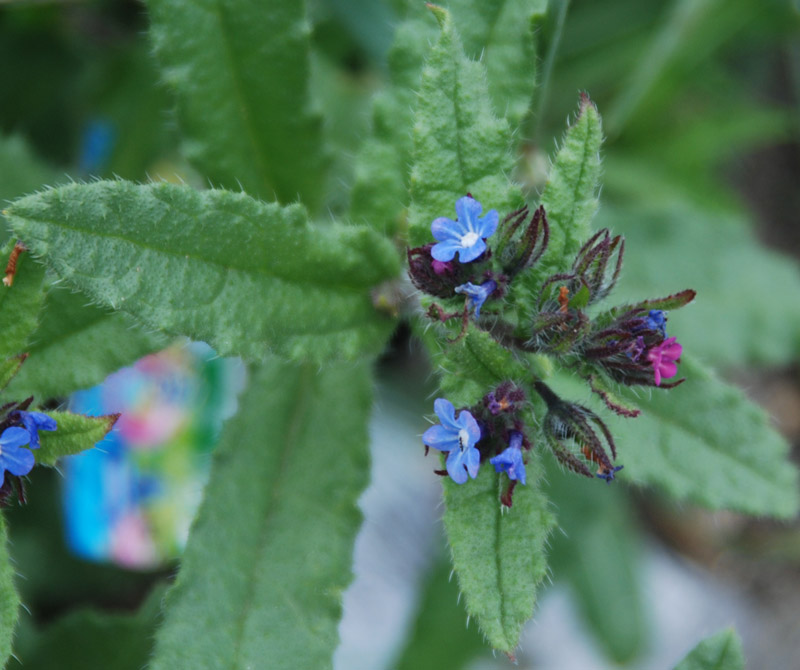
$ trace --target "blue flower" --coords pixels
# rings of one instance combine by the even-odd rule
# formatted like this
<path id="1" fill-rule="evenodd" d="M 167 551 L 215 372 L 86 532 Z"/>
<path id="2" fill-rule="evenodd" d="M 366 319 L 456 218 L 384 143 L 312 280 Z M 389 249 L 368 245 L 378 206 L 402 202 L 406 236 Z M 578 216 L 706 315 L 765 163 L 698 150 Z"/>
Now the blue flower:
<path id="1" fill-rule="evenodd" d="M 458 252 L 460 263 L 470 262 L 478 258 L 486 249 L 485 239 L 493 235 L 497 228 L 499 216 L 496 210 L 490 210 L 484 217 L 479 218 L 482 211 L 482 205 L 470 196 L 466 196 L 459 199 L 455 206 L 457 217 L 455 221 L 445 217 L 438 218 L 431 223 L 431 231 L 434 237 L 439 243 L 434 245 L 431 250 L 432 257 L 437 261 L 446 262 L 452 260 Z"/>
<path id="2" fill-rule="evenodd" d="M 476 478 L 480 464 L 480 453 L 474 445 L 481 439 L 481 431 L 476 421 L 470 412 L 463 409 L 456 420 L 454 406 L 446 399 L 440 398 L 435 400 L 434 409 L 442 425 L 435 425 L 426 430 L 422 437 L 424 444 L 435 449 L 445 452 L 449 452 L 446 461 L 446 470 L 455 483 L 461 484 L 465 483 L 469 477 Z"/>
<path id="3" fill-rule="evenodd" d="M 18 410 L 13 415 L 14 419 L 22 422 L 24 429 L 30 434 L 30 449 L 36 449 L 40 447 L 40 443 L 38 430 L 55 431 L 57 427 L 57 423 L 54 419 L 43 413 Z"/>
<path id="4" fill-rule="evenodd" d="M 18 427 L 12 427 L 5 429 L 0 437 L 0 485 L 4 480 L 6 470 L 14 475 L 19 476 L 29 474 L 35 463 L 35 459 L 31 450 L 22 447 L 30 442 L 30 435 L 26 429 Z"/>
<path id="5" fill-rule="evenodd" d="M 500 454 L 490 459 L 490 463 L 495 467 L 496 472 L 506 472 L 510 480 L 517 480 L 524 485 L 526 482 L 526 473 L 522 455 L 521 448 L 523 437 L 522 433 L 518 431 L 511 431 L 511 436 L 509 446 Z"/>
<path id="6" fill-rule="evenodd" d="M 615 473 L 621 470 L 624 466 L 620 465 L 615 467 L 612 470 L 602 466 L 598 467 L 598 472 L 596 473 L 596 477 L 605 480 L 608 484 L 615 479 Z"/>
<path id="7" fill-rule="evenodd" d="M 490 280 L 483 284 L 476 286 L 469 282 L 461 285 L 455 288 L 455 292 L 468 296 L 471 300 L 472 304 L 475 309 L 475 317 L 478 318 L 480 314 L 480 309 L 483 304 L 488 298 L 497 288 L 497 282 Z"/>
<path id="8" fill-rule="evenodd" d="M 657 331 L 665 338 L 667 337 L 666 332 L 666 320 L 665 311 L 655 309 L 649 311 L 649 313 L 645 323 L 646 328 Z"/>

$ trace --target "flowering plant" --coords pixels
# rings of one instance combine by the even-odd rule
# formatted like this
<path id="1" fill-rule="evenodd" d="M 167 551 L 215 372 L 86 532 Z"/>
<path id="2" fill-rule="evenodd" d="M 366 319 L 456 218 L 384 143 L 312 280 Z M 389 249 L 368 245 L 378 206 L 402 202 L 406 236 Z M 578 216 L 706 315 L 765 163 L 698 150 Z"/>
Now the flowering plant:
<path id="1" fill-rule="evenodd" d="M 174 585 L 126 623 L 156 627 L 154 651 L 140 660 L 154 670 L 269 667 L 330 668 L 361 514 L 356 505 L 370 479 L 368 428 L 377 371 L 394 333 L 411 331 L 438 372 L 431 427 L 421 421 L 431 403 L 418 388 L 417 462 L 429 451 L 444 494 L 443 522 L 462 605 L 492 648 L 513 657 L 548 573 L 548 545 L 562 542 L 555 525 L 573 523 L 587 561 L 563 561 L 564 579 L 591 587 L 596 610 L 615 596 L 617 561 L 593 561 L 612 538 L 631 536 L 622 501 L 624 486 L 651 487 L 676 500 L 763 516 L 791 519 L 798 510 L 797 474 L 787 458 L 787 445 L 756 407 L 697 361 L 715 354 L 735 360 L 740 350 L 789 351 L 796 337 L 704 338 L 710 299 L 692 313 L 697 275 L 662 282 L 662 270 L 679 263 L 684 243 L 668 254 L 652 240 L 670 226 L 630 223 L 612 200 L 600 208 L 603 130 L 599 109 L 585 93 L 548 163 L 541 134 L 544 99 L 567 3 L 451 1 L 449 9 L 414 2 L 318 3 L 307 17 L 305 3 L 194 3 L 148 0 L 148 38 L 160 70 L 139 77 L 167 84 L 177 111 L 181 148 L 169 145 L 170 132 L 120 132 L 91 132 L 74 172 L 106 178 L 59 185 L 58 173 L 24 185 L 2 212 L 10 231 L 4 321 L 0 380 L 10 399 L 0 415 L 0 464 L 9 482 L 102 436 L 114 418 L 91 424 L 18 398 L 60 399 L 179 336 L 206 341 L 222 356 L 239 356 L 249 365 L 249 384 L 221 437 Z M 344 22 L 364 50 L 377 49 L 385 87 L 349 86 L 364 53 L 329 43 L 327 30 Z M 11 569 L 0 570 L 0 656 L 9 657 L 19 608 Z M 740 285 L 723 318 L 749 320 L 741 305 L 768 291 Z M 372 31 L 397 26 L 388 57 Z M 134 166 L 113 162 L 112 142 L 121 143 L 116 155 L 145 154 Z M 737 240 L 734 226 L 714 238 L 715 250 Z M 391 6 L 397 21 L 363 19 Z M 643 625 L 624 606 L 623 631 Z M 763 317 L 783 322 L 789 300 Z M 796 286 L 795 276 L 776 271 L 780 286 Z M 636 170 L 629 168 L 623 187 L 636 191 Z M 353 102 L 371 96 L 372 118 Z M 602 646 L 613 647 L 612 634 L 596 634 Z M 457 635 L 437 632 L 437 648 Z M 624 119 L 633 102 L 609 116 Z M 156 119 L 167 117 L 159 96 Z"/>

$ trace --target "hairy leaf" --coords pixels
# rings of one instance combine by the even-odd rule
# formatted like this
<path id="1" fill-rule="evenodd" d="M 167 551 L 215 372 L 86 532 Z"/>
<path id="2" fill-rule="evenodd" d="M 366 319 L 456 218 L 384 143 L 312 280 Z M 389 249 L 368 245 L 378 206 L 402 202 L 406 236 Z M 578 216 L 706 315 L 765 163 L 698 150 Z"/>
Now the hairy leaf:
<path id="1" fill-rule="evenodd" d="M 4 515 L 0 512 L 0 665 L 4 665 L 11 653 L 13 633 L 17 622 L 20 601 L 13 582 L 15 571 L 10 561 L 7 544 L 7 525 Z"/>
<path id="2" fill-rule="evenodd" d="M 624 491 L 618 487 L 607 486 L 598 480 L 592 482 L 578 479 L 573 475 L 559 470 L 554 466 L 547 468 L 546 493 L 553 502 L 561 532 L 553 533 L 550 564 L 553 568 L 555 579 L 565 581 L 571 588 L 574 599 L 598 645 L 617 663 L 628 663 L 643 650 L 648 638 L 647 618 L 639 576 L 639 552 L 635 521 Z"/>
<path id="3" fill-rule="evenodd" d="M 39 431 L 41 447 L 35 451 L 36 463 L 40 465 L 55 466 L 59 458 L 76 454 L 92 448 L 104 438 L 107 433 L 111 430 L 119 417 L 119 414 L 93 417 L 68 412 L 54 411 L 49 411 L 45 413 L 56 421 L 58 428 L 54 431 Z"/>
<path id="4" fill-rule="evenodd" d="M 489 463 L 484 463 L 477 478 L 461 486 L 448 478 L 444 479 L 445 514 L 444 521 L 456 571 L 468 614 L 475 619 L 492 647 L 511 655 L 518 644 L 521 627 L 533 614 L 537 587 L 546 575 L 545 543 L 554 521 L 547 500 L 538 487 L 541 465 L 533 454 L 526 468 L 528 484 L 515 487 L 512 508 L 503 508 L 498 500 L 509 483 L 505 474 L 497 474 Z"/>
<path id="5" fill-rule="evenodd" d="M 0 359 L 24 353 L 28 339 L 36 327 L 41 307 L 44 301 L 45 292 L 44 283 L 45 269 L 33 260 L 28 252 L 21 252 L 16 261 L 16 273 L 11 286 L 0 285 Z M 0 251 L 0 273 L 4 273 L 5 267 L 14 247 L 14 241 L 10 240 Z"/>
<path id="6" fill-rule="evenodd" d="M 0 391 L 3 391 L 8 385 L 19 371 L 27 356 L 24 354 L 16 356 L 0 361 Z"/>
<path id="7" fill-rule="evenodd" d="M 179 577 L 167 598 L 165 622 L 158 635 L 152 670 L 180 668 L 241 670 L 262 666 L 267 658 L 274 668 L 329 668 L 336 644 L 341 593 L 351 578 L 351 555 L 361 516 L 355 504 L 369 476 L 366 425 L 370 407 L 370 381 L 367 366 L 332 366 L 319 372 L 314 366 L 280 363 L 272 359 L 254 373 L 250 386 L 240 401 L 240 412 L 225 428 L 222 441 L 216 452 L 204 501 L 193 526 Z"/>
<path id="8" fill-rule="evenodd" d="M 786 442 L 770 425 L 765 413 L 746 399 L 742 392 L 726 384 L 688 355 L 683 355 L 678 371 L 688 381 L 670 390 L 623 388 L 619 391 L 629 404 L 643 410 L 636 419 L 620 418 L 600 410 L 618 442 L 618 462 L 626 467 L 619 478 L 659 487 L 677 499 L 684 499 L 714 509 L 731 509 L 750 514 L 790 518 L 798 512 L 797 470 L 788 460 L 789 447 Z M 585 401 L 586 387 L 561 377 L 567 399 Z"/>
<path id="9" fill-rule="evenodd" d="M 399 272 L 398 255 L 390 243 L 371 231 L 353 227 L 308 225 L 303 207 L 263 204 L 244 195 L 217 190 L 198 192 L 188 187 L 165 184 L 137 185 L 116 180 L 51 190 L 18 201 L 6 212 L 18 235 L 61 277 L 103 305 L 131 313 L 149 326 L 207 341 L 222 355 L 235 354 L 261 360 L 272 350 L 289 357 L 307 357 L 318 361 L 379 351 L 394 322 L 373 308 L 369 289 Z"/>
<path id="10" fill-rule="evenodd" d="M 679 664 L 675 666 L 674 670 L 744 670 L 745 662 L 740 639 L 733 629 L 729 628 L 718 633 L 700 642 Z"/>
<path id="11" fill-rule="evenodd" d="M 424 68 L 415 116 L 411 180 L 411 206 L 409 214 L 410 242 L 413 247 L 431 241 L 430 223 L 439 216 L 453 217 L 455 200 L 469 192 L 484 205 L 484 212 L 495 208 L 501 215 L 518 207 L 522 203 L 521 191 L 508 180 L 514 164 L 510 151 L 511 137 L 507 122 L 494 116 L 487 86 L 485 66 L 466 57 L 458 35 L 447 11 L 434 7 L 434 13 L 441 26 L 441 35 L 431 51 Z"/>
<path id="12" fill-rule="evenodd" d="M 93 306 L 83 294 L 52 288 L 46 297 L 41 321 L 29 339 L 29 344 L 26 348 L 30 356 L 11 384 L 9 392 L 18 397 L 33 395 L 40 400 L 68 395 L 74 391 L 91 387 L 101 382 L 106 376 L 143 356 L 166 346 L 170 340 L 157 332 L 146 332 L 128 315 Z"/>
<path id="13" fill-rule="evenodd" d="M 165 80 L 176 89 L 181 126 L 186 137 L 185 153 L 215 185 L 233 189 L 242 188 L 253 196 L 288 204 L 299 199 L 313 209 L 320 200 L 324 161 L 321 152 L 321 118 L 310 110 L 308 95 L 309 59 L 309 29 L 305 19 L 305 2 L 273 2 L 265 5 L 257 0 L 198 0 L 150 0 L 151 35 L 163 67 Z"/>

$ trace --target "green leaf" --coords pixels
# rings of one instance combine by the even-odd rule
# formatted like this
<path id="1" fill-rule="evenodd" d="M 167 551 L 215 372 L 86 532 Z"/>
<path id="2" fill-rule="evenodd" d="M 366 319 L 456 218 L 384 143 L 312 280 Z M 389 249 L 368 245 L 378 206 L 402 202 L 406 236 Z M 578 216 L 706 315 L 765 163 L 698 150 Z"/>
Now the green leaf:
<path id="1" fill-rule="evenodd" d="M 305 20 L 305 2 L 272 2 L 266 5 L 256 0 L 200 1 L 150 0 L 151 34 L 167 82 L 176 90 L 181 126 L 186 137 L 185 151 L 187 155 L 215 185 L 237 190 L 241 188 L 253 196 L 288 204 L 299 199 L 312 209 L 320 202 L 324 163 L 321 151 L 321 118 L 310 110 L 308 94 L 309 60 L 309 28 Z"/>
<path id="2" fill-rule="evenodd" d="M 93 417 L 58 411 L 49 411 L 45 413 L 57 422 L 57 429 L 53 431 L 39 431 L 41 446 L 35 453 L 37 464 L 54 467 L 59 459 L 63 457 L 73 455 L 92 448 L 104 438 L 113 427 L 120 415 L 116 414 L 104 416 Z"/>
<path id="3" fill-rule="evenodd" d="M 522 197 L 519 188 L 508 180 L 515 164 L 510 152 L 511 138 L 508 123 L 494 116 L 483 64 L 467 59 L 448 12 L 440 8 L 432 8 L 441 28 L 441 35 L 431 51 L 423 71 L 413 131 L 414 145 L 410 186 L 412 200 L 409 213 L 410 243 L 413 247 L 431 241 L 430 223 L 439 216 L 454 216 L 455 201 L 469 192 L 484 205 L 484 210 L 497 209 L 501 216 L 521 205 Z"/>
<path id="4" fill-rule="evenodd" d="M 445 504 L 444 522 L 461 591 L 464 597 L 468 614 L 476 620 L 492 647 L 511 655 L 517 646 L 522 625 L 533 615 L 537 586 L 547 574 L 545 544 L 554 520 L 547 500 L 538 488 L 541 466 L 534 456 L 526 466 L 527 484 L 515 487 L 512 508 L 503 508 L 498 500 L 508 484 L 506 475 L 496 473 L 488 463 L 484 463 L 477 478 L 459 486 L 448 478 L 443 479 Z"/>
<path id="5" fill-rule="evenodd" d="M 19 200 L 7 211 L 10 222 L 36 255 L 41 255 L 57 274 L 99 303 L 130 313 L 152 327 L 210 342 L 220 355 L 238 355 L 262 360 L 271 349 L 287 357 L 308 357 L 318 361 L 379 352 L 395 323 L 374 310 L 369 289 L 400 272 L 395 247 L 374 232 L 350 226 L 314 226 L 307 224 L 305 210 L 297 204 L 286 208 L 253 200 L 246 195 L 214 190 L 198 192 L 186 187 L 163 183 L 144 186 L 118 181 L 65 187 Z"/>
<path id="6" fill-rule="evenodd" d="M 429 574 L 421 596 L 417 617 L 405 646 L 392 670 L 440 670 L 444 668 L 460 669 L 466 667 L 468 663 L 487 650 L 474 626 L 465 626 L 465 615 L 458 603 L 459 594 L 457 580 L 453 578 L 450 561 L 440 558 L 435 563 Z"/>
<path id="7" fill-rule="evenodd" d="M 733 628 L 728 628 L 700 642 L 679 664 L 675 666 L 674 670 L 745 670 L 745 661 L 740 640 Z"/>
<path id="8" fill-rule="evenodd" d="M 27 670 L 85 670 L 89 668 L 102 668 L 106 670 L 140 670 L 145 667 L 149 658 L 152 644 L 152 636 L 159 618 L 161 602 L 165 591 L 164 587 L 158 587 L 151 593 L 136 614 L 125 614 L 107 613 L 86 609 L 70 612 L 40 632 L 31 632 L 15 643 L 15 659 L 9 663 L 8 670 L 23 668 Z"/>
<path id="9" fill-rule="evenodd" d="M 21 252 L 17 258 L 15 275 L 11 286 L 0 285 L 0 359 L 24 353 L 28 339 L 36 327 L 40 309 L 44 301 L 44 268 L 33 260 L 28 252 Z M 0 251 L 0 272 L 3 271 L 14 247 L 14 240 L 9 240 Z"/>
<path id="10" fill-rule="evenodd" d="M 541 200 L 546 212 L 550 228 L 549 244 L 543 256 L 535 267 L 536 273 L 528 273 L 539 281 L 550 273 L 566 271 L 571 265 L 577 252 L 590 236 L 590 225 L 599 205 L 598 196 L 601 172 L 600 149 L 603 137 L 599 112 L 585 93 L 581 98 L 577 117 L 568 130 L 554 159 Z"/>
<path id="11" fill-rule="evenodd" d="M 19 371 L 27 356 L 24 354 L 16 356 L 0 361 L 0 391 L 3 391 L 8 385 Z"/>
<path id="12" fill-rule="evenodd" d="M 648 638 L 648 625 L 639 576 L 639 539 L 632 509 L 622 488 L 603 486 L 602 482 L 581 480 L 553 465 L 547 469 L 546 491 L 556 510 L 561 531 L 553 534 L 550 561 L 556 579 L 568 583 L 581 613 L 597 643 L 613 661 L 620 664 L 630 662 L 642 652 Z"/>
<path id="13" fill-rule="evenodd" d="M 41 322 L 30 337 L 27 349 L 30 356 L 11 384 L 9 391 L 17 397 L 33 395 L 39 400 L 65 396 L 74 391 L 91 387 L 101 382 L 106 376 L 143 356 L 166 346 L 170 341 L 159 333 L 145 331 L 128 315 L 90 305 L 85 295 L 53 288 L 46 296 Z"/>
<path id="14" fill-rule="evenodd" d="M 205 498 L 192 529 L 177 582 L 168 595 L 164 625 L 159 632 L 151 670 L 170 670 L 177 668 L 242 670 L 262 666 L 267 658 L 273 668 L 331 668 L 331 656 L 338 642 L 337 629 L 341 608 L 341 593 L 350 581 L 353 544 L 362 517 L 355 504 L 367 482 L 369 472 L 366 425 L 370 410 L 371 384 L 367 366 L 334 366 L 319 371 L 312 365 L 297 366 L 272 360 L 254 372 L 249 388 L 240 399 L 240 413 L 226 426 L 215 456 Z"/>
<path id="15" fill-rule="evenodd" d="M 689 356 L 684 354 L 677 372 L 688 380 L 676 388 L 645 393 L 631 388 L 619 389 L 628 404 L 642 409 L 641 415 L 633 420 L 617 417 L 604 410 L 603 415 L 618 443 L 618 463 L 625 465 L 624 478 L 637 483 L 657 486 L 676 499 L 689 501 L 714 509 L 730 509 L 750 514 L 789 518 L 797 514 L 799 504 L 796 467 L 788 460 L 789 447 L 786 442 L 771 426 L 765 413 L 746 399 L 742 392 L 724 383 Z M 570 378 L 565 397 L 581 402 L 585 400 L 586 388 Z"/>
<path id="16" fill-rule="evenodd" d="M 7 542 L 7 527 L 4 515 L 0 513 L 0 665 L 4 665 L 12 651 L 12 639 L 18 616 L 20 601 L 13 582 L 15 571 L 9 556 Z"/>
<path id="17" fill-rule="evenodd" d="M 698 294 L 694 304 L 669 315 L 670 334 L 676 335 L 686 350 L 718 365 L 741 365 L 744 361 L 777 364 L 793 359 L 800 350 L 800 303 L 789 296 L 800 295 L 800 274 L 796 261 L 761 246 L 745 219 L 739 214 L 700 209 L 685 202 L 627 207 L 604 206 L 597 223 L 613 226 L 614 231 L 626 235 L 626 254 L 623 274 L 613 296 L 615 302 L 632 302 L 686 288 L 696 289 Z"/>

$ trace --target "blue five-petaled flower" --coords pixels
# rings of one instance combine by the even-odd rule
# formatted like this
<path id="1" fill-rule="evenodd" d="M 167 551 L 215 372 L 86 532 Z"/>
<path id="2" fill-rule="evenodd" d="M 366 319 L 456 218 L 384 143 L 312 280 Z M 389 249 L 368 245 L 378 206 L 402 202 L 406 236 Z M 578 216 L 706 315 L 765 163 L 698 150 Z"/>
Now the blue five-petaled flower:
<path id="1" fill-rule="evenodd" d="M 454 406 L 446 399 L 440 398 L 435 400 L 434 409 L 441 423 L 433 426 L 426 430 L 422 437 L 424 444 L 435 449 L 445 452 L 449 452 L 446 461 L 446 470 L 455 483 L 461 484 L 465 483 L 469 477 L 476 478 L 480 464 L 480 453 L 475 445 L 481 438 L 480 428 L 471 413 L 466 410 L 462 410 L 456 419 Z"/>
<path id="2" fill-rule="evenodd" d="M 497 228 L 499 216 L 496 210 L 491 210 L 481 219 L 482 205 L 470 196 L 465 196 L 456 201 L 455 209 L 458 217 L 455 221 L 445 217 L 441 217 L 434 220 L 431 225 L 431 232 L 438 243 L 431 248 L 431 256 L 437 261 L 444 262 L 451 261 L 458 252 L 460 263 L 470 262 L 478 258 L 486 249 L 485 239 L 493 235 Z"/>
<path id="3" fill-rule="evenodd" d="M 22 422 L 24 429 L 30 434 L 30 449 L 36 449 L 40 447 L 40 442 L 38 432 L 39 430 L 54 431 L 58 428 L 55 420 L 49 416 L 43 413 L 18 410 L 11 415 L 16 419 Z"/>
<path id="4" fill-rule="evenodd" d="M 480 315 L 480 309 L 489 296 L 497 289 L 497 282 L 490 280 L 480 285 L 474 285 L 468 282 L 455 288 L 455 292 L 468 296 L 475 310 L 475 316 L 477 319 Z"/>
<path id="5" fill-rule="evenodd" d="M 523 440 L 523 436 L 521 432 L 517 431 L 511 431 L 509 446 L 502 452 L 498 455 L 490 459 L 490 463 L 495 467 L 496 472 L 506 472 L 510 480 L 518 480 L 523 486 L 526 482 L 526 473 L 521 448 Z"/>
<path id="6" fill-rule="evenodd" d="M 12 427 L 5 429 L 0 437 L 0 486 L 4 482 L 6 470 L 14 475 L 19 476 L 29 474 L 35 463 L 35 459 L 32 451 L 23 447 L 30 442 L 30 434 L 26 429 L 19 427 Z"/>

